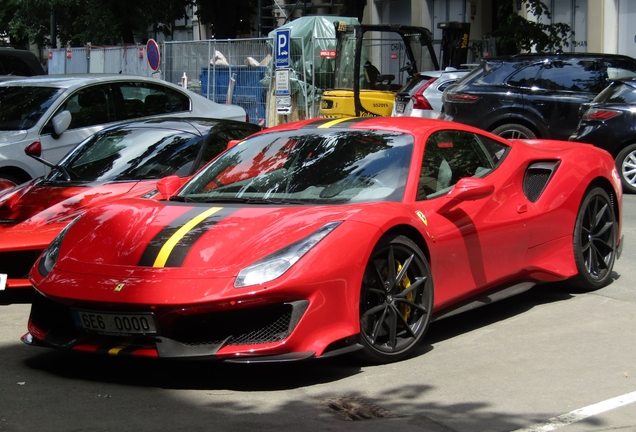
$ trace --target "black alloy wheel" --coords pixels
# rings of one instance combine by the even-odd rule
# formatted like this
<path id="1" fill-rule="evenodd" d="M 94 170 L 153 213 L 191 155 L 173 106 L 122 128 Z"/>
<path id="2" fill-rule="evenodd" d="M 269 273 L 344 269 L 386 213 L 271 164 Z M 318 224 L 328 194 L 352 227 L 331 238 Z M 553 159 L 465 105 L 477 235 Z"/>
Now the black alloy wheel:
<path id="1" fill-rule="evenodd" d="M 584 291 L 588 291 L 600 288 L 610 283 L 612 270 L 616 259 L 616 250 L 618 231 L 618 226 L 611 200 L 603 188 L 596 187 L 586 193 L 580 207 L 575 224 L 573 238 L 573 246 L 578 275 L 571 280 L 574 287 Z"/>
<path id="2" fill-rule="evenodd" d="M 375 248 L 365 269 L 361 290 L 360 307 L 361 340 L 364 347 L 363 353 L 367 360 L 377 363 L 384 363 L 400 360 L 412 354 L 423 337 L 430 321 L 433 303 L 433 283 L 427 259 L 417 245 L 405 236 L 399 236 L 382 238 Z"/>

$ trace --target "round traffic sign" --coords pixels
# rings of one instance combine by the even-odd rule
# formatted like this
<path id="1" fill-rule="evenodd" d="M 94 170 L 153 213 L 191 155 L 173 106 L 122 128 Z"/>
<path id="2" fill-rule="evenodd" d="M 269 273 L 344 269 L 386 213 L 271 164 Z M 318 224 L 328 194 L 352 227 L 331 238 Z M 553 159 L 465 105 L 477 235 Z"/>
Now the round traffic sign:
<path id="1" fill-rule="evenodd" d="M 157 42 L 153 39 L 149 39 L 146 45 L 148 63 L 151 69 L 155 71 L 159 69 L 160 61 L 160 53 L 159 48 Z"/>

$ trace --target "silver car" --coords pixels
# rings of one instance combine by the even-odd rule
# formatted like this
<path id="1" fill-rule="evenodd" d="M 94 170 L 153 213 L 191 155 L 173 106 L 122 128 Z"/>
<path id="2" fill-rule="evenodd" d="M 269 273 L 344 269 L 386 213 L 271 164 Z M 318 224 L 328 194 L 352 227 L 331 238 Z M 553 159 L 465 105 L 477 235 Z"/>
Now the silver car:
<path id="1" fill-rule="evenodd" d="M 6 179 L 18 184 L 45 174 L 48 168 L 25 154 L 24 149 L 33 142 L 40 141 L 42 149 L 42 158 L 55 164 L 78 143 L 107 126 L 139 118 L 160 116 L 217 118 L 246 121 L 246 111 L 239 106 L 218 104 L 188 90 L 167 82 L 151 78 L 113 74 L 83 74 L 79 75 L 51 75 L 7 80 L 0 82 L 0 179 Z"/>
<path id="2" fill-rule="evenodd" d="M 396 95 L 391 116 L 408 116 L 430 118 L 437 118 L 441 112 L 442 106 L 441 97 L 444 90 L 470 72 L 469 70 L 457 70 L 450 67 L 443 71 L 429 71 L 416 73 L 412 79 L 404 86 L 400 89 Z"/>

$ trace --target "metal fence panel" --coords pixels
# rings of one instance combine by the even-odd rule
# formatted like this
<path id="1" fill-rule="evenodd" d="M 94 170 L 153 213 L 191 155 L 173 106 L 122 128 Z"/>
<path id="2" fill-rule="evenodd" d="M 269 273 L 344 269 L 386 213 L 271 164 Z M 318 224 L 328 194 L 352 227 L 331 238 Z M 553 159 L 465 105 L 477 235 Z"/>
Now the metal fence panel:
<path id="1" fill-rule="evenodd" d="M 271 63 L 273 46 L 270 38 L 217 40 L 182 42 L 165 42 L 162 69 L 164 80 L 180 85 L 184 79 L 190 89 L 218 103 L 232 103 L 243 107 L 247 112 L 251 122 L 269 126 L 280 123 L 281 119 L 277 118 L 271 87 L 273 69 Z M 292 88 L 293 92 L 292 99 L 296 108 L 294 118 L 306 118 L 307 105 L 305 73 L 301 72 L 293 76 Z M 304 63 L 303 54 L 292 51 L 290 61 Z"/>

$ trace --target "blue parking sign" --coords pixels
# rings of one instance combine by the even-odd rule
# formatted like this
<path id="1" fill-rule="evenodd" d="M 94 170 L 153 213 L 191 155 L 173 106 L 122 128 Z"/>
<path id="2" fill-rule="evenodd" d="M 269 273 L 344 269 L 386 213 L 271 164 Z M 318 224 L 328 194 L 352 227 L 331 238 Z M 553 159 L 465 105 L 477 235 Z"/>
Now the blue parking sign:
<path id="1" fill-rule="evenodd" d="M 275 64 L 276 68 L 290 68 L 290 49 L 291 29 L 279 29 L 276 31 L 275 52 Z"/>

